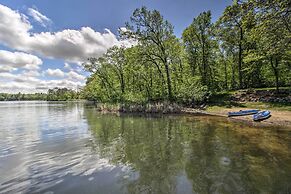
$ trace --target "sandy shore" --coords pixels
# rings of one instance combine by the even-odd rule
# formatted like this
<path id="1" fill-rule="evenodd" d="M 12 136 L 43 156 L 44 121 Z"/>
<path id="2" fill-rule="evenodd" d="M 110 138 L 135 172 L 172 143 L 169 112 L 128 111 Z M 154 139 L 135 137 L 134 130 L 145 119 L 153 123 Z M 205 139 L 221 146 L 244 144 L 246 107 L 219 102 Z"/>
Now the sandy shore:
<path id="1" fill-rule="evenodd" d="M 282 111 L 270 110 L 272 116 L 268 119 L 258 122 L 253 121 L 252 116 L 252 115 L 243 116 L 235 117 L 228 117 L 227 114 L 229 112 L 242 110 L 246 110 L 249 108 L 222 108 L 218 110 L 213 110 L 203 111 L 192 109 L 184 109 L 183 112 L 191 114 L 203 114 L 219 116 L 227 118 L 228 120 L 245 122 L 252 125 L 257 126 L 282 126 L 286 127 L 291 128 L 291 112 L 289 111 Z"/>

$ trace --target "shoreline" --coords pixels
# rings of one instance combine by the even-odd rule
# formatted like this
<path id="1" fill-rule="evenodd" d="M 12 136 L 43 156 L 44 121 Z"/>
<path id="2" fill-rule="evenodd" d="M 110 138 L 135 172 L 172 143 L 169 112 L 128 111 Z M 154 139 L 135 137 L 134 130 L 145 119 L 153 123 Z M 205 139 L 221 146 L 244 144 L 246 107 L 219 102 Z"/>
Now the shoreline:
<path id="1" fill-rule="evenodd" d="M 289 111 L 284 111 L 270 110 L 271 114 L 271 117 L 265 120 L 261 121 L 253 121 L 252 116 L 253 115 L 240 116 L 228 117 L 227 113 L 232 111 L 246 110 L 249 108 L 241 108 L 238 110 L 238 108 L 222 108 L 218 111 L 207 111 L 187 108 L 181 112 L 193 115 L 205 115 L 222 117 L 229 121 L 240 122 L 242 122 L 253 126 L 266 127 L 274 127 L 279 126 L 277 127 L 283 126 L 291 129 L 291 112 Z"/>
<path id="2" fill-rule="evenodd" d="M 285 111 L 275 110 L 269 109 L 271 113 L 271 117 L 265 120 L 261 121 L 253 121 L 252 115 L 240 116 L 232 117 L 228 117 L 227 113 L 229 112 L 249 109 L 251 108 L 245 108 L 237 107 L 229 108 L 219 107 L 213 110 L 209 109 L 188 108 L 182 107 L 176 104 L 164 104 L 158 104 L 152 105 L 154 104 L 140 105 L 129 105 L 125 106 L 120 104 L 100 104 L 96 106 L 98 112 L 107 113 L 133 114 L 149 115 L 150 114 L 155 115 L 153 114 L 170 115 L 178 115 L 207 116 L 214 116 L 221 117 L 229 121 L 235 122 L 239 122 L 258 127 L 286 127 L 291 129 L 291 111 Z"/>

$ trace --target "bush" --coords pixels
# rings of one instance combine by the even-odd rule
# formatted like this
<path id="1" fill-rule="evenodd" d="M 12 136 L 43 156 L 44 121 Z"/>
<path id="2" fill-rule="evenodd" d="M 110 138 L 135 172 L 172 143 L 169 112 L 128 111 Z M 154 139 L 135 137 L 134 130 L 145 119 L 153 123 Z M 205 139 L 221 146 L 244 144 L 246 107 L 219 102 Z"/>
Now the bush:
<path id="1" fill-rule="evenodd" d="M 207 86 L 203 86 L 198 78 L 190 78 L 187 83 L 186 83 L 180 87 L 178 92 L 177 95 L 179 101 L 183 103 L 190 104 L 198 104 L 205 101 L 209 93 Z"/>

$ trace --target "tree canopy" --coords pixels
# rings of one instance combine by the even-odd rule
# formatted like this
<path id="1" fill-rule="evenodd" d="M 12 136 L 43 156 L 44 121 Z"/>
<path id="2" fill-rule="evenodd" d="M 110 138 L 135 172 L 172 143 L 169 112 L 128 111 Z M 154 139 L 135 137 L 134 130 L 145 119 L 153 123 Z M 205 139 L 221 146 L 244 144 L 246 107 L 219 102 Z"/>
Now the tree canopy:
<path id="1" fill-rule="evenodd" d="M 145 7 L 139 8 L 135 10 L 126 26 L 127 30 L 119 33 L 122 38 L 135 39 L 136 43 L 129 47 L 116 46 L 108 50 L 102 57 L 89 59 L 84 65 L 85 69 L 91 73 L 83 91 L 85 98 L 102 102 L 122 102 L 126 101 L 135 102 L 161 101 L 165 100 L 191 104 L 203 101 L 210 94 L 214 92 L 239 89 L 262 87 L 277 87 L 278 92 L 280 86 L 287 86 L 291 84 L 290 43 L 291 38 L 290 31 L 290 2 L 286 0 L 265 1 L 261 0 L 237 0 L 227 7 L 219 19 L 213 24 L 211 20 L 211 11 L 206 11 L 194 18 L 192 23 L 184 30 L 181 38 L 176 37 L 173 31 L 174 27 L 156 10 L 149 10 Z"/>

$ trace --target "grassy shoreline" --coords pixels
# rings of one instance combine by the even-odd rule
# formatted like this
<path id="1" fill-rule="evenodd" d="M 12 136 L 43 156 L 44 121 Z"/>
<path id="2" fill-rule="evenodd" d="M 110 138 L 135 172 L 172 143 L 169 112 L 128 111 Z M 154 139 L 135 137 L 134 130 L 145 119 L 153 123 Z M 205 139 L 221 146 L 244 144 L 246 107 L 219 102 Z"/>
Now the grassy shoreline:
<path id="1" fill-rule="evenodd" d="M 215 105 L 208 104 L 206 108 L 191 108 L 180 105 L 176 103 L 162 102 L 157 103 L 145 103 L 141 104 L 135 103 L 98 103 L 96 105 L 97 111 L 105 113 L 122 113 L 145 114 L 174 114 L 181 115 L 185 114 L 194 115 L 200 115 L 219 116 L 234 121 L 239 121 L 253 125 L 258 126 L 284 126 L 291 127 L 291 105 L 279 104 L 276 106 L 270 106 L 269 103 L 265 103 L 261 102 L 257 103 L 244 102 L 239 105 L 230 107 Z M 255 108 L 255 107 L 263 110 L 267 109 L 271 111 L 271 118 L 260 122 L 254 122 L 251 116 L 232 117 L 230 118 L 227 117 L 227 113 L 231 111 L 236 111 Z"/>

